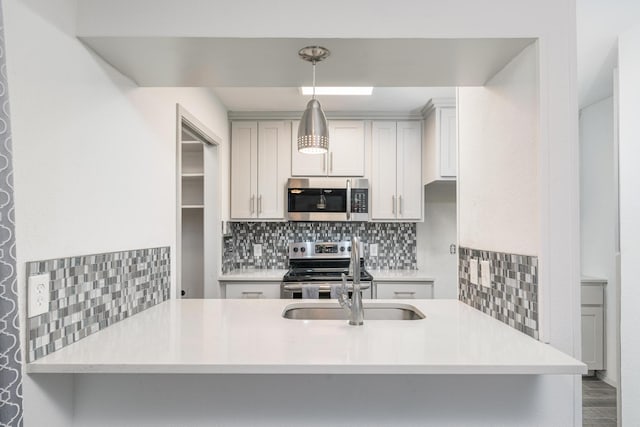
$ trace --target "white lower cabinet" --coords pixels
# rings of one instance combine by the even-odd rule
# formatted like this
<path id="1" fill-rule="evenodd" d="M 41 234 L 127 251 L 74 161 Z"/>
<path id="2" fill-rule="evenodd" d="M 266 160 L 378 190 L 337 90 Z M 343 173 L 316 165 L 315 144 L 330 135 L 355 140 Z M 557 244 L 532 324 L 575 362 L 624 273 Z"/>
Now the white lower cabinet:
<path id="1" fill-rule="evenodd" d="M 582 360 L 587 366 L 589 370 L 601 370 L 605 368 L 604 328 L 604 287 L 607 282 L 587 281 L 583 281 L 581 288 L 581 314 L 582 350 Z"/>
<path id="2" fill-rule="evenodd" d="M 377 299 L 433 299 L 434 282 L 418 282 L 412 281 L 410 282 L 376 282 L 375 287 L 375 294 Z"/>
<path id="3" fill-rule="evenodd" d="M 225 290 L 225 299 L 280 299 L 280 282 L 223 282 L 223 286 Z"/>

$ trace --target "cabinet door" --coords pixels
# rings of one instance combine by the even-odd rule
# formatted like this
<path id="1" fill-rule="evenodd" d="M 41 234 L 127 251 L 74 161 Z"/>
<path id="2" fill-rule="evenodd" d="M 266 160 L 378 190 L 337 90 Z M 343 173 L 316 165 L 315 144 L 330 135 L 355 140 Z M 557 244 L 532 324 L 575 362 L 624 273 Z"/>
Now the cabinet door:
<path id="1" fill-rule="evenodd" d="M 258 218 L 269 219 L 284 219 L 285 215 L 284 208 L 285 187 L 290 173 L 290 130 L 287 123 L 280 121 L 267 121 L 258 123 L 258 131 L 257 194 L 256 208 Z"/>
<path id="2" fill-rule="evenodd" d="M 244 283 L 230 282 L 225 283 L 226 299 L 280 299 L 280 283 L 248 282 Z"/>
<path id="3" fill-rule="evenodd" d="M 365 142 L 364 121 L 331 121 L 329 124 L 329 142 L 328 175 L 333 176 L 364 176 L 365 150 Z"/>
<path id="4" fill-rule="evenodd" d="M 376 283 L 376 299 L 433 299 L 433 282 L 398 282 L 396 283 Z"/>
<path id="5" fill-rule="evenodd" d="M 600 370 L 604 368 L 604 339 L 603 324 L 604 320 L 603 311 L 603 307 L 597 307 L 581 306 L 582 345 L 582 361 L 587 365 L 589 370 Z"/>
<path id="6" fill-rule="evenodd" d="M 457 173 L 457 135 L 456 112 L 456 108 L 441 108 L 439 111 L 439 153 L 440 173 L 441 177 L 446 178 L 456 177 Z"/>
<path id="7" fill-rule="evenodd" d="M 397 150 L 397 196 L 398 200 L 397 211 L 397 218 L 405 220 L 422 220 L 423 200 L 422 171 L 421 173 L 421 123 L 417 121 L 397 122 L 397 140 L 396 144 Z"/>
<path id="8" fill-rule="evenodd" d="M 299 121 L 292 121 L 291 138 L 291 175 L 304 177 L 311 176 L 327 176 L 327 154 L 306 154 L 298 152 L 297 143 L 297 136 Z"/>
<path id="9" fill-rule="evenodd" d="M 396 219 L 397 206 L 396 187 L 396 123 L 388 121 L 374 121 L 372 124 L 372 156 L 371 187 L 370 191 L 371 197 L 371 219 L 380 220 Z"/>
<path id="10" fill-rule="evenodd" d="M 257 202 L 257 179 L 256 175 L 257 167 L 257 132 L 258 134 L 257 122 L 232 122 L 231 149 L 231 219 L 249 219 L 256 218 Z"/>

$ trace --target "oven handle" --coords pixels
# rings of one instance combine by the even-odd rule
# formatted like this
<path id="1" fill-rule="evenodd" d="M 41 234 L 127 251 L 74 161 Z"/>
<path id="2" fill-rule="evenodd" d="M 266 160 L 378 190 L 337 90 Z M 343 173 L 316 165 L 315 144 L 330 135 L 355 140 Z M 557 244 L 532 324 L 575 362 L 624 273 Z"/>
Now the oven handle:
<path id="1" fill-rule="evenodd" d="M 331 285 L 325 284 L 318 285 L 310 284 L 283 284 L 282 286 L 284 290 L 289 291 L 301 291 L 303 287 L 317 286 L 320 291 L 331 291 Z M 360 289 L 364 290 L 370 288 L 370 283 L 366 282 L 360 283 Z M 352 284 L 347 284 L 347 289 L 351 289 L 353 288 Z M 336 282 L 337 285 L 341 282 Z"/>
<path id="2" fill-rule="evenodd" d="M 351 180 L 347 178 L 346 183 L 346 213 L 347 221 L 351 221 Z"/>

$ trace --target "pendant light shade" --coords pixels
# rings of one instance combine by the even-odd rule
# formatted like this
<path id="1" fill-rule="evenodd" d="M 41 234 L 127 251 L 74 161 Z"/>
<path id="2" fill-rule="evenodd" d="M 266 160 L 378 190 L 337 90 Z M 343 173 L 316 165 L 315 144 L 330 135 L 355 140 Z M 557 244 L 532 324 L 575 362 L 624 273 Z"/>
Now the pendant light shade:
<path id="1" fill-rule="evenodd" d="M 299 124 L 297 141 L 298 147 L 298 151 L 307 154 L 320 154 L 328 152 L 329 140 L 329 135 L 327 121 L 320 103 L 315 97 L 315 69 L 316 63 L 328 57 L 330 53 L 328 49 L 318 46 L 309 46 L 300 50 L 298 53 L 303 60 L 311 62 L 313 66 L 313 94 L 312 98 L 308 103 Z"/>
<path id="2" fill-rule="evenodd" d="M 310 154 L 320 154 L 328 152 L 329 136 L 327 123 L 325 115 L 321 108 L 320 102 L 315 99 L 311 99 L 308 103 L 300 121 L 299 125 L 297 141 L 299 152 Z"/>

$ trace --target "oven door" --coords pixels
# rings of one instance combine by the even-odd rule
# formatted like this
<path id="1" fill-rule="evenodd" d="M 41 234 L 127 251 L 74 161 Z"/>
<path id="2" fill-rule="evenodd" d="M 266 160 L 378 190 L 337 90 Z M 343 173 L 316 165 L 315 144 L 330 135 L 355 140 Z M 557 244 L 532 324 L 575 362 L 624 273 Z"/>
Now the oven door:
<path id="1" fill-rule="evenodd" d="M 314 287 L 318 287 L 318 299 L 331 299 L 331 289 L 333 284 L 340 284 L 340 282 L 281 282 L 281 299 L 303 299 L 303 287 L 307 286 Z M 372 295 L 371 290 L 371 282 L 362 282 L 360 285 L 362 298 L 370 299 Z M 352 284 L 348 282 L 347 286 L 348 290 L 352 288 Z M 349 297 L 351 297 L 351 290 L 349 290 Z"/>

